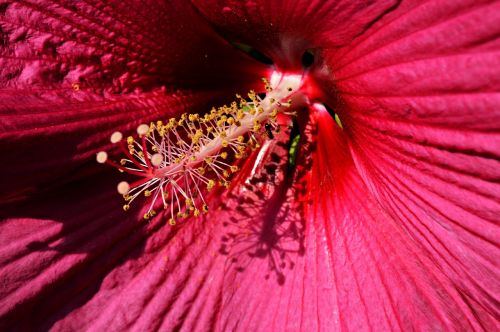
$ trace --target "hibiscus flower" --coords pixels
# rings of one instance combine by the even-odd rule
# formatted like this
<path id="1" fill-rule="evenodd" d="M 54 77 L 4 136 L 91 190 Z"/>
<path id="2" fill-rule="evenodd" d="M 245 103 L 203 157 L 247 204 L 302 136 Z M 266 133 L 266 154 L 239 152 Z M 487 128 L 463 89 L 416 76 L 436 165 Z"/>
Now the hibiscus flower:
<path id="1" fill-rule="evenodd" d="M 498 281 L 500 193 L 500 1 L 461 0 L 211 1 L 0 1 L 0 150 L 3 156 L 0 196 L 0 329 L 5 330 L 261 331 L 370 330 L 494 330 L 498 328 L 500 285 Z M 95 162 L 95 155 L 106 150 L 110 159 L 119 157 L 120 149 L 108 139 L 115 132 L 133 136 L 138 126 L 188 113 L 202 115 L 235 99 L 235 95 L 264 89 L 261 80 L 301 78 L 295 87 L 300 100 L 270 128 L 264 128 L 246 157 L 229 159 L 239 170 L 232 175 L 230 185 L 203 192 L 209 212 L 170 224 L 167 209 L 144 221 L 149 206 L 142 196 L 123 212 L 123 201 L 116 191 L 116 184 L 135 179 Z"/>

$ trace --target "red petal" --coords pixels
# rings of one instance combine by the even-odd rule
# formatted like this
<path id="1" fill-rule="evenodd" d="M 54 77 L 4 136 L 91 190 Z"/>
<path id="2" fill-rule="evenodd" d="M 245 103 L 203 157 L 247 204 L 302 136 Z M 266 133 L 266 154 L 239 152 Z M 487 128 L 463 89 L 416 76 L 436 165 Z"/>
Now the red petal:
<path id="1" fill-rule="evenodd" d="M 308 49 L 328 47 L 339 47 L 348 43 L 355 37 L 361 34 L 382 16 L 395 9 L 400 1 L 394 0 L 364 1 L 343 0 L 339 1 L 308 0 L 294 1 L 269 1 L 261 0 L 244 2 L 235 4 L 234 1 L 224 0 L 194 0 L 196 5 L 202 12 L 227 38 L 237 42 L 247 43 L 270 57 L 282 69 L 300 69 L 302 54 Z"/>
<path id="2" fill-rule="evenodd" d="M 435 212 L 431 213 L 432 203 L 411 199 L 405 190 L 375 182 L 369 184 L 385 190 L 381 195 L 374 194 L 361 177 L 350 156 L 349 138 L 335 123 L 326 111 L 315 112 L 309 147 L 301 151 L 311 167 L 302 208 L 292 209 L 280 224 L 279 235 L 271 248 L 258 236 L 263 219 L 255 206 L 266 205 L 266 200 L 248 204 L 244 201 L 233 217 L 237 226 L 232 237 L 239 241 L 229 254 L 237 258 L 244 271 L 238 272 L 238 264 L 230 263 L 236 269 L 227 271 L 225 285 L 232 285 L 224 291 L 219 327 L 223 330 L 344 330 L 363 331 L 376 327 L 381 330 L 411 330 L 416 328 L 424 330 L 494 330 L 496 326 L 495 302 L 498 292 L 496 279 L 498 272 L 494 264 L 498 259 L 498 249 L 483 236 L 490 231 L 490 242 L 498 238 L 497 229 L 484 220 L 471 230 L 458 230 Z M 304 222 L 304 251 L 300 254 L 300 237 L 289 231 L 295 220 L 298 225 Z M 249 257 L 258 248 L 267 248 L 266 254 L 261 257 Z M 282 285 L 278 284 L 279 279 L 276 270 L 282 274 Z M 268 205 L 265 212 L 279 211 Z M 280 207 L 286 211 L 287 202 Z M 279 267 L 283 261 L 287 265 Z M 272 276 L 265 280 L 267 274 Z"/>
<path id="3" fill-rule="evenodd" d="M 218 95 L 214 93 L 197 93 L 196 98 L 189 93 L 173 93 L 169 95 L 162 91 L 158 91 L 105 98 L 96 96 L 88 96 L 82 100 L 59 98 L 52 97 L 52 101 L 41 97 L 28 95 L 11 95 L 4 98 L 5 104 L 0 107 L 0 111 L 4 111 L 4 115 L 0 115 L 2 122 L 0 126 L 0 139 L 3 143 L 0 147 L 0 154 L 9 158 L 9 162 L 1 165 L 2 183 L 0 194 L 2 204 L 19 199 L 37 190 L 43 190 L 58 184 L 69 182 L 72 178 L 84 176 L 104 167 L 95 163 L 95 155 L 99 150 L 112 148 L 108 137 L 115 131 L 134 132 L 138 124 L 165 118 L 186 111 L 203 111 L 207 105 L 212 104 Z"/>
<path id="4" fill-rule="evenodd" d="M 227 87 L 236 82 L 248 82 L 247 74 L 260 69 L 254 63 L 241 56 L 214 33 L 190 4 L 183 2 L 154 2 L 146 4 L 139 0 L 126 3 L 119 1 L 60 2 L 45 0 L 19 3 L 5 2 L 0 10 L 0 21 L 2 41 L 0 51 L 0 87 L 17 89 L 24 88 L 35 94 L 49 95 L 60 94 L 68 95 L 73 83 L 78 83 L 80 89 L 86 93 L 128 93 L 135 88 L 148 89 L 164 85 L 177 89 L 182 86 Z"/>
<path id="5" fill-rule="evenodd" d="M 0 225 L 0 279 L 9 281 L 0 291 L 0 328 L 37 329 L 71 330 L 111 328 L 115 330 L 135 329 L 143 331 L 156 330 L 171 330 L 181 326 L 189 330 L 207 330 L 216 325 L 225 282 L 227 256 L 220 253 L 222 246 L 221 238 L 228 235 L 228 229 L 221 220 L 230 210 L 217 211 L 217 201 L 210 205 L 214 212 L 201 220 L 188 220 L 184 225 L 168 226 L 161 214 L 148 224 L 138 220 L 140 211 L 125 214 L 118 205 L 120 200 L 117 194 L 106 189 L 118 176 L 94 177 L 94 186 L 73 183 L 50 196 L 45 195 L 24 204 L 22 211 L 17 205 L 3 211 L 4 220 Z M 253 165 L 249 163 L 242 172 L 241 179 L 245 179 Z M 229 200 L 237 204 L 239 196 L 232 195 Z M 55 204 L 65 208 L 53 210 Z M 274 143 L 266 151 L 273 152 Z M 30 320 L 21 319 L 29 314 Z M 282 164 L 287 165 L 284 157 Z"/>
<path id="6" fill-rule="evenodd" d="M 263 74 L 265 68 L 248 59 L 219 38 L 189 4 L 181 2 L 153 3 L 147 6 L 141 2 L 123 3 L 119 1 L 108 2 L 62 3 L 50 1 L 21 2 L 5 2 L 0 8 L 0 136 L 3 143 L 0 147 L 0 154 L 9 158 L 9 163 L 3 163 L 0 170 L 1 178 L 0 200 L 4 203 L 22 198 L 42 186 L 66 181 L 83 162 L 88 162 L 97 150 L 106 147 L 109 135 L 116 130 L 129 130 L 140 122 L 145 122 L 187 111 L 205 111 L 225 93 L 225 99 L 234 92 L 235 87 L 244 91 Z M 194 87 L 198 89 L 196 98 L 188 91 L 177 92 L 180 87 Z"/>
<path id="7" fill-rule="evenodd" d="M 499 3 L 492 1 L 429 1 L 419 4 L 402 6 L 399 11 L 388 15 L 364 35 L 343 49 L 324 51 L 325 61 L 320 71 L 334 73 L 330 78 L 318 72 L 318 78 L 331 107 L 340 114 L 349 140 L 348 144 L 359 173 L 381 211 L 376 213 L 390 220 L 409 237 L 406 241 L 415 253 L 407 253 L 430 265 L 414 280 L 427 280 L 438 293 L 432 295 L 427 288 L 422 288 L 421 293 L 433 302 L 431 306 L 442 324 L 460 330 L 462 322 L 469 329 L 495 329 L 495 318 L 498 314 L 497 302 L 500 295 L 499 272 L 495 264 L 499 258 L 498 249 L 500 234 L 497 217 L 500 213 L 500 134 L 500 93 L 500 44 L 498 38 Z M 442 293 L 450 297 L 446 303 L 441 303 Z M 396 248 L 398 254 L 406 249 Z M 438 280 L 443 286 L 434 285 Z"/>

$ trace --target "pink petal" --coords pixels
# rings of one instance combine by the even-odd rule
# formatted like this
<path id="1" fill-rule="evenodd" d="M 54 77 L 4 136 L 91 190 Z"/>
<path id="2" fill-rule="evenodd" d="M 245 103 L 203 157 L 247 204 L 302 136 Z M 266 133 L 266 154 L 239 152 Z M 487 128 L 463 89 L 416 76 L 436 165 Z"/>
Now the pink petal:
<path id="1" fill-rule="evenodd" d="M 499 230 L 497 217 L 500 213 L 500 137 L 498 133 L 500 120 L 500 71 L 500 44 L 498 38 L 499 3 L 492 1 L 429 1 L 419 4 L 402 6 L 399 12 L 388 15 L 368 32 L 345 49 L 325 51 L 323 71 L 334 72 L 335 80 L 319 75 L 325 94 L 337 94 L 337 98 L 327 97 L 331 106 L 340 114 L 349 137 L 348 143 L 358 171 L 382 211 L 416 244 L 420 255 L 431 261 L 429 277 L 441 274 L 443 292 L 450 293 L 449 302 L 433 304 L 438 313 L 455 329 L 460 329 L 460 321 L 468 323 L 470 329 L 495 329 L 500 291 L 497 266 Z M 434 302 L 444 296 L 435 294 Z M 456 310 L 448 309 L 452 302 Z M 419 279 L 426 280 L 425 273 Z"/>
<path id="2" fill-rule="evenodd" d="M 389 11 L 353 42 L 343 47 L 326 49 L 316 53 L 317 62 L 312 71 L 312 80 L 324 91 L 319 97 L 339 113 L 345 128 L 345 149 L 332 143 L 318 155 L 316 164 L 324 165 L 312 175 L 317 184 L 309 190 L 316 206 L 310 216 L 316 222 L 312 231 L 319 238 L 309 241 L 326 246 L 316 250 L 315 266 L 320 277 L 274 292 L 271 286 L 252 283 L 251 291 L 244 291 L 228 304 L 227 328 L 262 329 L 267 326 L 316 328 L 361 330 L 378 325 L 388 329 L 398 326 L 404 330 L 421 326 L 425 329 L 495 329 L 500 289 L 497 266 L 499 232 L 497 218 L 500 212 L 499 161 L 500 137 L 497 133 L 500 121 L 498 24 L 500 8 L 496 1 L 427 1 L 423 3 L 402 2 L 394 11 Z M 274 40 L 271 34 L 263 34 L 258 44 L 271 49 L 267 42 L 280 50 L 271 52 L 272 57 L 291 50 Z M 317 301 L 313 300 L 317 285 L 326 285 Z M 350 153 L 354 160 L 350 167 L 332 157 L 345 161 Z M 264 267 L 258 265 L 242 278 L 248 278 Z M 320 114 L 320 126 L 327 128 L 328 118 Z M 333 142 L 336 138 L 326 135 L 318 141 Z M 238 37 L 250 34 L 236 28 Z M 305 318 L 297 323 L 296 316 L 302 313 Z M 304 289 L 302 298 L 293 290 Z"/>
<path id="3" fill-rule="evenodd" d="M 10 162 L 2 164 L 0 198 L 3 203 L 21 199 L 37 189 L 68 180 L 84 162 L 88 161 L 97 150 L 105 148 L 110 134 L 116 130 L 128 131 L 138 124 L 187 111 L 206 111 L 213 104 L 229 97 L 226 87 L 236 85 L 244 92 L 263 75 L 265 69 L 235 50 L 213 32 L 188 3 L 181 2 L 161 4 L 157 2 L 146 5 L 141 1 L 126 5 L 119 1 L 103 3 L 99 2 L 61 3 L 50 1 L 19 2 L 6 2 L 0 8 L 0 98 L 2 102 L 0 106 L 0 154 L 9 156 Z M 197 88 L 196 98 L 185 88 Z M 93 168 L 86 166 L 88 172 Z"/>
<path id="4" fill-rule="evenodd" d="M 249 81 L 245 74 L 261 69 L 245 58 L 240 56 L 212 31 L 190 4 L 183 2 L 154 2 L 133 1 L 129 3 L 118 1 L 91 1 L 75 3 L 45 0 L 19 3 L 5 2 L 0 12 L 2 35 L 0 83 L 2 87 L 16 89 L 22 88 L 29 89 L 31 94 L 70 95 L 72 84 L 77 83 L 85 93 L 111 94 L 132 92 L 135 88 L 148 89 L 165 85 L 176 88 L 190 86 L 227 87 L 236 81 Z"/>
<path id="5" fill-rule="evenodd" d="M 208 330 L 217 325 L 221 299 L 228 285 L 224 281 L 226 277 L 228 256 L 220 253 L 223 245 L 222 238 L 228 234 L 227 225 L 220 220 L 232 210 L 217 211 L 218 201 L 210 205 L 215 212 L 200 220 L 187 220 L 184 225 L 168 226 L 161 214 L 149 224 L 138 220 L 141 211 L 137 210 L 130 215 L 121 211 L 116 193 L 107 190 L 110 181 L 116 181 L 117 175 L 94 177 L 95 186 L 86 186 L 81 183 L 74 183 L 51 196 L 42 196 L 23 205 L 23 211 L 16 206 L 3 212 L 4 221 L 0 225 L 0 241 L 10 244 L 0 247 L 0 279 L 9 281 L 0 290 L 0 328 L 36 329 L 71 330 L 89 329 L 98 330 L 111 327 L 115 330 L 171 330 L 181 326 L 188 330 Z M 254 166 L 250 161 L 242 171 L 241 179 L 245 179 Z M 273 141 L 267 149 L 269 156 L 277 147 Z M 230 195 L 228 200 L 236 204 L 241 196 Z M 65 208 L 56 211 L 52 210 L 55 203 Z M 21 319 L 29 315 L 29 320 Z M 286 158 L 281 163 L 286 165 Z"/>
<path id="6" fill-rule="evenodd" d="M 38 196 L 38 200 L 4 213 L 9 219 L 0 224 L 1 245 L 0 254 L 0 280 L 6 280 L 1 289 L 0 324 L 16 324 L 16 328 L 90 329 L 141 330 L 317 330 L 414 330 L 497 330 L 499 284 L 497 267 L 498 255 L 499 173 L 498 150 L 498 42 L 494 38 L 498 9 L 494 2 L 428 1 L 421 5 L 404 3 L 396 10 L 388 13 L 350 46 L 318 53 L 319 65 L 311 70 L 313 78 L 323 90 L 323 97 L 341 116 L 345 130 L 339 128 L 321 107 L 311 113 L 313 121 L 307 142 L 318 142 L 302 149 L 299 172 L 310 169 L 292 184 L 285 176 L 286 149 L 271 145 L 261 164 L 255 156 L 245 164 L 238 186 L 219 200 L 215 195 L 211 205 L 223 207 L 202 221 L 187 221 L 185 226 L 170 230 L 159 218 L 147 226 L 117 214 L 118 207 L 105 189 L 111 179 L 103 178 L 90 188 L 80 185 L 73 192 L 63 186 L 56 196 Z M 455 38 L 434 38 L 439 32 L 415 34 L 427 27 L 440 29 L 443 37 L 459 31 Z M 281 221 L 276 229 L 265 228 L 273 219 Z M 53 211 L 54 201 L 66 206 L 63 211 Z M 250 174 L 256 177 L 246 188 L 241 186 Z M 275 158 L 275 171 L 264 169 Z M 262 175 L 269 172 L 277 177 L 264 179 Z M 322 76 L 329 71 L 335 75 Z"/>
<path id="7" fill-rule="evenodd" d="M 234 287 L 224 291 L 219 328 L 223 330 L 345 330 L 362 331 L 376 328 L 382 330 L 409 330 L 417 328 L 423 330 L 494 330 L 497 326 L 494 301 L 497 294 L 495 261 L 499 253 L 493 245 L 473 232 L 467 232 L 467 239 L 460 233 L 437 226 L 436 214 L 426 214 L 425 205 L 406 199 L 404 191 L 393 188 L 382 200 L 372 192 L 360 175 L 350 156 L 349 138 L 333 121 L 327 111 L 317 111 L 313 116 L 309 145 L 301 151 L 312 168 L 305 176 L 307 183 L 306 196 L 295 202 L 295 206 L 281 222 L 280 236 L 262 258 L 248 257 L 257 248 L 265 246 L 266 242 L 253 234 L 259 234 L 262 218 L 255 206 L 266 205 L 266 200 L 243 204 L 234 217 L 239 223 L 234 232 L 237 244 L 233 246 L 229 256 L 238 258 L 235 269 L 228 271 L 225 283 Z M 289 230 L 294 223 L 298 225 L 304 223 L 303 240 Z M 464 240 L 473 241 L 480 246 L 473 248 L 468 246 Z M 286 264 L 279 268 L 274 268 L 273 262 Z M 497 239 L 492 227 L 490 241 Z M 489 226 L 483 221 L 477 230 Z M 282 285 L 279 285 L 279 273 L 282 273 Z M 245 268 L 239 273 L 238 263 Z M 286 211 L 287 205 L 285 201 L 281 208 Z M 267 206 L 268 213 L 275 210 Z M 279 257 L 286 252 L 284 260 Z M 302 242 L 305 249 L 299 250 Z M 267 274 L 272 276 L 264 281 Z"/>
<path id="8" fill-rule="evenodd" d="M 395 9 L 399 1 L 395 0 L 363 1 L 342 0 L 338 1 L 307 0 L 293 1 L 270 1 L 260 0 L 237 3 L 227 0 L 196 0 L 193 1 L 205 16 L 230 40 L 245 43 L 255 48 L 272 58 L 276 65 L 283 69 L 301 69 L 301 55 L 308 49 L 327 47 L 339 47 L 348 43 L 355 37 L 361 34 L 382 16 Z"/>
<path id="9" fill-rule="evenodd" d="M 89 97 L 84 100 L 74 100 L 59 98 L 51 101 L 37 96 L 25 96 L 20 100 L 20 96 L 9 96 L 4 99 L 5 103 L 0 109 L 5 111 L 0 126 L 1 154 L 9 157 L 9 162 L 1 165 L 2 183 L 0 194 L 2 203 L 18 200 L 38 190 L 43 190 L 68 182 L 76 177 L 82 177 L 104 168 L 95 162 L 95 154 L 102 149 L 113 149 L 108 137 L 116 130 L 126 133 L 135 132 L 135 127 L 141 123 L 158 120 L 183 111 L 201 111 L 203 106 L 214 102 L 215 93 L 197 93 L 196 98 L 189 92 L 182 92 L 167 94 L 162 90 L 152 92 L 110 97 L 106 98 L 94 96 Z"/>

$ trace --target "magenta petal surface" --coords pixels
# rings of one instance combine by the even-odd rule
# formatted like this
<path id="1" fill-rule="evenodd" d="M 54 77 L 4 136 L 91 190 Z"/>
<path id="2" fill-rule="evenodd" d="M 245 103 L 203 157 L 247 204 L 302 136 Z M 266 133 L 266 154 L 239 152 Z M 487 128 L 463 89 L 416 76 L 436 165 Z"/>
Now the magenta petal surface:
<path id="1" fill-rule="evenodd" d="M 470 324 L 469 329 L 495 329 L 500 289 L 498 281 L 499 237 L 498 216 L 500 212 L 500 138 L 499 133 L 500 111 L 500 49 L 498 20 L 500 7 L 497 1 L 428 1 L 423 3 L 403 4 L 398 12 L 389 14 L 364 35 L 342 50 L 325 50 L 323 71 L 335 72 L 335 78 L 318 76 L 329 104 L 339 113 L 350 138 L 348 142 L 357 170 L 381 209 L 418 245 L 418 251 L 430 259 L 433 274 L 444 274 L 443 291 L 453 294 L 452 289 L 459 292 L 446 304 L 434 305 L 438 310 L 447 310 L 451 301 L 458 307 L 454 313 L 463 312 L 462 320 Z M 456 321 L 453 329 L 461 329 Z"/>
<path id="2" fill-rule="evenodd" d="M 203 22 L 199 31 L 194 9 L 180 2 L 168 3 L 163 12 L 174 20 L 180 8 L 186 11 L 176 23 L 142 20 L 162 11 L 156 2 L 127 11 L 115 1 L 108 7 L 89 2 L 84 4 L 24 2 L 0 5 L 1 26 L 18 49 L 36 58 L 35 46 L 24 44 L 32 32 L 11 28 L 16 22 L 62 22 L 61 33 L 66 34 L 73 14 L 104 13 L 112 18 L 84 24 L 98 30 L 103 23 L 124 27 L 108 38 L 114 42 L 136 42 L 125 30 L 157 35 L 157 26 L 195 26 L 195 32 L 185 38 L 200 45 L 179 42 L 179 48 L 165 48 L 165 63 L 159 51 L 144 52 L 146 57 L 156 54 L 165 68 L 137 55 L 139 82 L 124 78 L 123 84 L 89 69 L 86 49 L 71 43 L 61 51 L 83 55 L 83 78 L 76 90 L 72 80 L 53 82 L 54 74 L 44 75 L 46 65 L 2 54 L 8 66 L 0 67 L 1 95 L 7 106 L 0 106 L 3 127 L 17 135 L 2 134 L 2 155 L 16 156 L 22 176 L 9 176 L 16 192 L 5 197 L 17 202 L 35 184 L 29 198 L 0 210 L 0 329 L 102 330 L 153 331 L 157 330 L 216 331 L 324 330 L 333 331 L 399 330 L 449 331 L 498 329 L 500 287 L 499 280 L 500 151 L 498 1 L 430 0 L 426 1 L 378 1 L 296 2 L 296 7 L 287 2 L 194 2 L 225 38 L 250 44 L 269 55 L 279 67 L 296 70 L 304 49 L 315 49 L 315 62 L 308 72 L 308 82 L 315 93 L 308 126 L 304 130 L 296 169 L 287 168 L 287 132 L 266 143 L 240 165 L 241 169 L 228 192 L 216 192 L 208 197 L 211 212 L 200 220 L 188 220 L 175 227 L 168 226 L 161 214 L 148 224 L 140 220 L 140 207 L 124 215 L 112 184 L 117 182 L 120 174 L 96 174 L 90 159 L 113 129 L 130 130 L 139 122 L 198 107 L 219 96 L 212 88 L 226 89 L 240 73 L 220 71 L 228 80 L 218 80 L 218 63 L 242 63 L 219 58 L 211 68 L 196 62 L 185 77 L 179 74 L 191 59 L 191 51 L 220 41 Z M 39 174 L 50 182 L 64 168 L 75 177 L 39 191 Z M 49 160 L 37 144 L 53 147 L 58 159 Z M 326 104 L 340 116 L 343 130 L 321 104 Z M 162 84 L 179 82 L 180 88 L 161 89 Z M 137 47 L 156 45 L 143 36 Z M 6 72 L 11 68 L 21 68 L 21 74 Z M 31 157 L 22 152 L 34 145 Z M 152 72 L 143 69 L 151 62 Z"/>
<path id="3" fill-rule="evenodd" d="M 246 43 L 272 58 L 277 66 L 283 69 L 301 69 L 301 56 L 308 49 L 331 47 L 337 48 L 347 44 L 355 37 L 360 35 L 381 17 L 395 8 L 399 1 L 395 0 L 363 1 L 344 0 L 338 1 L 307 0 L 293 1 L 267 1 L 263 0 L 239 2 L 228 0 L 222 0 L 198 1 L 192 1 L 208 19 L 229 39 L 235 42 Z"/>
<path id="4" fill-rule="evenodd" d="M 41 186 L 46 187 L 67 179 L 99 149 L 105 148 L 110 134 L 117 129 L 129 133 L 137 124 L 189 111 L 193 112 L 206 111 L 214 101 L 232 95 L 225 88 L 237 86 L 244 91 L 266 70 L 235 50 L 212 31 L 190 4 L 183 2 L 170 2 L 166 3 L 134 1 L 125 5 L 119 1 L 105 3 L 98 1 L 73 3 L 52 1 L 15 2 L 7 1 L 0 6 L 0 141 L 0 153 L 8 155 L 11 161 L 0 166 L 2 186 L 0 196 L 3 203 L 21 199 Z M 195 98 L 191 89 L 197 90 Z M 182 26 L 182 34 L 177 33 Z"/>
<path id="5" fill-rule="evenodd" d="M 302 151 L 308 160 L 303 162 L 311 167 L 311 171 L 304 174 L 306 190 L 302 192 L 294 186 L 288 190 L 302 198 L 283 202 L 280 211 L 267 206 L 268 213 L 275 212 L 276 228 L 267 228 L 266 233 L 275 235 L 274 241 L 268 242 L 259 237 L 263 220 L 255 206 L 271 204 L 271 200 L 250 205 L 242 198 L 239 207 L 249 212 L 245 215 L 236 214 L 232 234 L 227 242 L 234 243 L 228 257 L 236 257 L 237 261 L 229 260 L 234 269 L 225 274 L 234 289 L 225 290 L 220 325 L 221 330 L 338 330 L 359 331 L 370 330 L 375 326 L 382 330 L 409 330 L 417 328 L 424 330 L 494 330 L 497 323 L 493 299 L 498 295 L 495 277 L 498 273 L 494 264 L 498 253 L 494 243 L 497 230 L 493 225 L 489 230 L 492 237 L 490 241 L 475 233 L 489 226 L 487 220 L 479 224 L 475 230 L 458 232 L 433 224 L 446 221 L 437 219 L 435 214 L 429 214 L 422 203 L 407 199 L 405 189 L 393 188 L 382 197 L 373 191 L 370 185 L 380 185 L 368 182 L 351 157 L 349 138 L 334 122 L 324 109 L 313 113 L 309 139 Z M 287 214 L 283 219 L 278 218 L 285 210 Z"/>
<path id="6" fill-rule="evenodd" d="M 79 330 L 84 329 L 99 330 L 111 327 L 116 330 L 150 331 L 175 329 L 209 331 L 218 328 L 222 302 L 235 286 L 225 279 L 239 267 L 230 263 L 227 240 L 231 230 L 228 224 L 231 211 L 229 205 L 238 204 L 241 194 L 230 193 L 224 199 L 229 206 L 224 207 L 216 196 L 211 205 L 213 213 L 199 220 L 187 220 L 181 225 L 174 227 L 168 225 L 161 214 L 149 224 L 138 220 L 142 214 L 138 211 L 126 215 L 122 212 L 114 190 L 109 190 L 109 180 L 116 181 L 117 175 L 94 177 L 97 185 L 90 187 L 77 182 L 51 195 L 24 204 L 27 213 L 15 206 L 3 212 L 0 230 L 2 243 L 9 241 L 9 245 L 2 246 L 0 252 L 0 277 L 9 281 L 1 290 L 2 306 L 0 325 L 3 329 L 16 328 L 22 329 L 49 328 L 55 331 Z M 250 162 L 243 168 L 241 181 L 254 172 L 254 178 L 260 179 L 262 165 L 257 163 L 257 171 L 252 171 L 254 164 Z M 283 147 L 277 149 L 274 143 L 266 148 L 266 161 L 276 149 L 283 153 Z M 55 203 L 65 206 L 64 210 L 53 212 L 50 206 Z M 264 205 L 257 205 L 258 216 L 267 212 Z M 247 220 L 260 227 L 259 217 L 254 216 Z M 280 193 L 274 203 L 279 207 L 282 197 Z M 275 284 L 274 270 L 262 272 L 274 274 L 272 279 Z M 252 237 L 252 246 L 258 238 Z M 26 316 L 30 316 L 30 320 L 21 320 Z M 262 273 L 258 280 L 265 280 Z M 238 236 L 246 235 L 240 230 Z M 269 259 L 265 256 L 258 259 Z"/>

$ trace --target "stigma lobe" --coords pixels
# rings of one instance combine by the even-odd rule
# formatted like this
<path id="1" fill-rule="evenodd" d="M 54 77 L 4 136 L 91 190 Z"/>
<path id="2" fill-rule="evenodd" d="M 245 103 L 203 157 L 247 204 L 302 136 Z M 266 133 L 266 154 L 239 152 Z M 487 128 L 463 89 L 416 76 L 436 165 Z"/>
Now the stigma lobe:
<path id="1" fill-rule="evenodd" d="M 236 160 L 244 158 L 249 150 L 259 148 L 262 137 L 273 138 L 271 130 L 278 130 L 277 117 L 279 113 L 289 114 L 288 109 L 291 105 L 291 98 L 300 89 L 301 79 L 296 76 L 280 77 L 273 76 L 270 81 L 263 79 L 267 93 L 263 99 L 251 90 L 246 99 L 236 94 L 237 100 L 230 105 L 212 109 L 204 115 L 183 113 L 179 118 L 170 118 L 167 122 L 160 121 L 138 125 L 137 130 L 137 137 L 129 136 L 124 140 L 122 133 L 116 132 L 111 135 L 110 142 L 119 145 L 124 156 L 117 162 L 110 160 L 107 153 L 102 151 L 97 154 L 96 158 L 99 163 L 107 163 L 121 171 L 139 177 L 133 184 L 123 181 L 119 183 L 117 189 L 126 202 L 122 208 L 126 211 L 130 209 L 130 204 L 140 196 L 146 197 L 149 206 L 143 218 L 147 220 L 156 215 L 158 207 L 170 213 L 169 224 L 174 226 L 179 218 L 187 218 L 190 214 L 196 217 L 209 211 L 204 195 L 217 185 L 229 188 L 231 175 L 239 170 L 234 164 Z"/>

